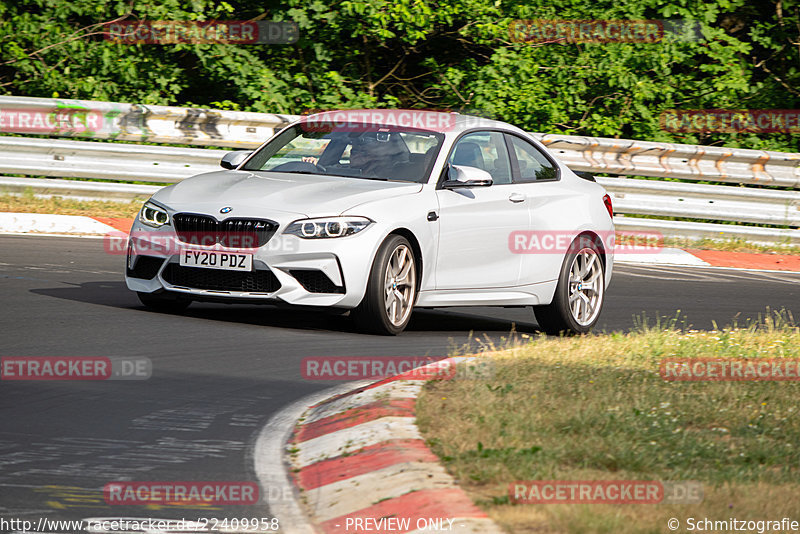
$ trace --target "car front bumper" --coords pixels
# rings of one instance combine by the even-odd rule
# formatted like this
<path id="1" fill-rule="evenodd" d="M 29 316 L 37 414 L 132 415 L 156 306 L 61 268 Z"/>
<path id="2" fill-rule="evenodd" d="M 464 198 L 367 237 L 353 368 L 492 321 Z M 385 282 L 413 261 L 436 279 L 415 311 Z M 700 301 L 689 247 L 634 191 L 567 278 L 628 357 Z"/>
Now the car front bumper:
<path id="1" fill-rule="evenodd" d="M 370 227 L 355 235 L 341 238 L 307 240 L 291 235 L 275 233 L 264 246 L 251 249 L 228 248 L 218 245 L 204 246 L 180 242 L 172 226 L 153 229 L 136 220 L 129 238 L 125 281 L 128 288 L 134 291 L 148 293 L 167 291 L 195 300 L 220 300 L 285 303 L 300 306 L 352 308 L 360 303 L 364 295 L 373 257 L 382 238 L 379 228 Z M 180 254 L 186 250 L 208 250 L 252 254 L 254 274 L 194 267 L 180 267 L 179 262 Z M 146 262 L 157 268 L 142 269 Z M 254 282 L 257 275 L 259 283 Z"/>

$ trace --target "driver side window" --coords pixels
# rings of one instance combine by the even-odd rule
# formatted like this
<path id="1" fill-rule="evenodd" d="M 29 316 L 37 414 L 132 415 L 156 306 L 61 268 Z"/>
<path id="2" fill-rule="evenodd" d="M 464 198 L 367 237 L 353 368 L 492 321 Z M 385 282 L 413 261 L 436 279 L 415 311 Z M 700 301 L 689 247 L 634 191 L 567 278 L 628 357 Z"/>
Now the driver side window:
<path id="1" fill-rule="evenodd" d="M 489 173 L 492 177 L 494 184 L 511 184 L 511 170 L 509 157 L 502 133 L 498 132 L 474 132 L 465 135 L 457 141 L 450 155 L 449 164 L 476 167 Z"/>

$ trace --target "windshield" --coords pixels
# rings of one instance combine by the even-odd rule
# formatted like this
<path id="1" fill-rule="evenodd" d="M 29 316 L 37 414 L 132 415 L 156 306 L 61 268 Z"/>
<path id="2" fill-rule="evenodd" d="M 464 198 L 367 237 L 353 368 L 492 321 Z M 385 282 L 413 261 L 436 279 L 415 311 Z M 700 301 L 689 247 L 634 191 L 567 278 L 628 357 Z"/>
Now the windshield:
<path id="1" fill-rule="evenodd" d="M 295 173 L 308 173 L 359 178 L 414 182 L 426 182 L 444 137 L 441 133 L 376 125 L 329 123 L 301 123 L 285 130 L 256 153 L 244 166 L 244 170 Z"/>

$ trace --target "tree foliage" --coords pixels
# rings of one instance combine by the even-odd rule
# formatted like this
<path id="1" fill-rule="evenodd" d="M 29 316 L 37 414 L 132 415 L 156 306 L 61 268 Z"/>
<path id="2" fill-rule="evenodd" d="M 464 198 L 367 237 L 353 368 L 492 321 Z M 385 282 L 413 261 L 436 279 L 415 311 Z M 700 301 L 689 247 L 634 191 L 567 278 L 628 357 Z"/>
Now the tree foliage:
<path id="1" fill-rule="evenodd" d="M 278 2 L 239 0 L 0 0 L 0 93 L 37 96 L 212 107 L 282 113 L 334 108 L 395 107 L 460 110 L 498 118 L 534 131 L 799 151 L 798 137 L 785 134 L 676 133 L 663 130 L 658 117 L 667 109 L 800 109 L 800 0 L 333 0 L 285 0 Z M 258 20 L 293 21 L 299 25 L 300 39 L 291 45 L 181 44 L 167 45 L 113 43 L 103 39 L 105 21 L 136 20 Z M 508 26 L 514 19 L 662 19 L 695 21 L 701 29 L 701 39 L 642 43 L 545 44 L 512 42 Z"/>

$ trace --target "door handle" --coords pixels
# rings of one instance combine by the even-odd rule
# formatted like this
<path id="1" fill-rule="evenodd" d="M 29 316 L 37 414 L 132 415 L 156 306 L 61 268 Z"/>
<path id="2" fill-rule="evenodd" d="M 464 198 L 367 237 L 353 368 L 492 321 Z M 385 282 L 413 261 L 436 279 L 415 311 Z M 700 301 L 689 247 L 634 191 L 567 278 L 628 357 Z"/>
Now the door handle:
<path id="1" fill-rule="evenodd" d="M 508 198 L 508 200 L 514 203 L 519 203 L 524 201 L 526 197 L 523 195 L 519 193 L 512 193 Z"/>

